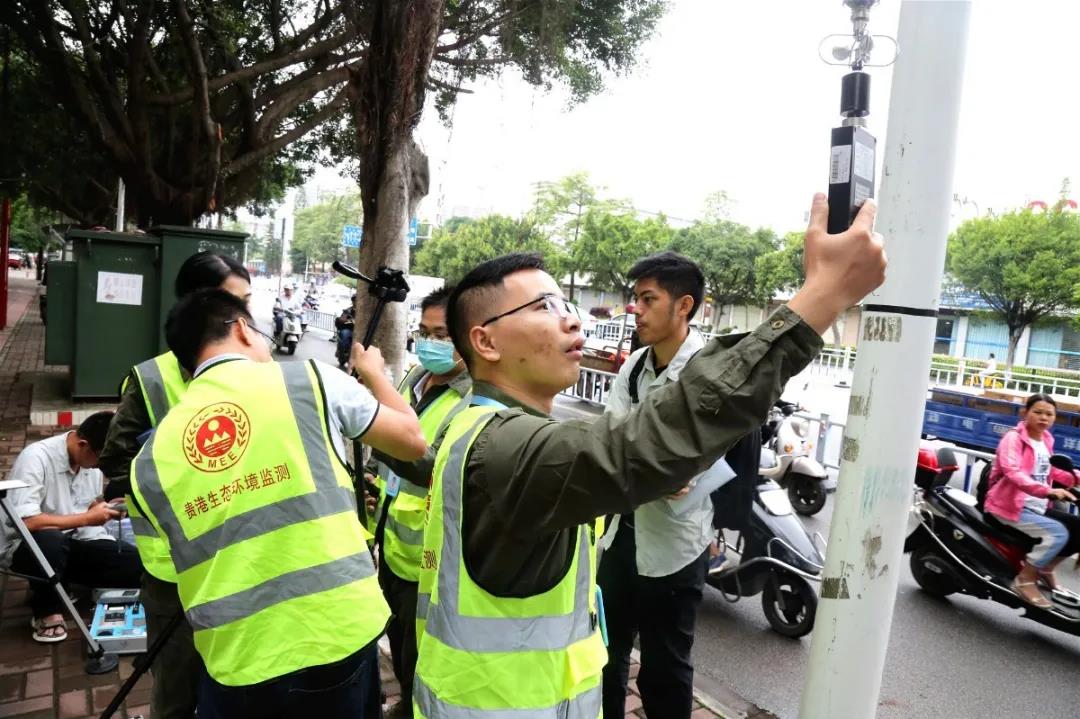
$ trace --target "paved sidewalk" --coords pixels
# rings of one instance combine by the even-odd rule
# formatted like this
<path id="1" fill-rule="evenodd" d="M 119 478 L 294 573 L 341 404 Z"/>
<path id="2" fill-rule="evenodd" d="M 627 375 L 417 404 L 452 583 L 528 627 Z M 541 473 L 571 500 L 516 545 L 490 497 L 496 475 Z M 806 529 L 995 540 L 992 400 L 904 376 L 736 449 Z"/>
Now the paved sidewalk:
<path id="1" fill-rule="evenodd" d="M 37 296 L 38 286 L 36 279 L 26 277 L 23 270 L 9 270 L 8 279 L 8 290 L 7 327 L 0 330 L 0 349 L 2 349 L 25 310 L 30 301 Z"/>
<path id="2" fill-rule="evenodd" d="M 68 640 L 47 646 L 31 640 L 27 580 L 0 574 L 0 717 L 18 719 L 79 719 L 98 716 L 132 672 L 132 657 L 123 657 L 117 670 L 94 677 L 84 672 L 83 642 L 72 620 L 68 622 Z M 66 372 L 66 368 L 44 366 L 44 328 L 39 315 L 36 281 L 12 276 L 9 303 L 9 329 L 0 333 L 0 476 L 5 476 L 24 445 L 59 433 L 64 427 L 29 425 L 34 372 Z M 698 690 L 692 719 L 765 719 L 770 716 L 730 693 L 718 688 L 710 696 Z M 141 678 L 116 716 L 126 718 L 140 716 L 150 719 L 148 703 L 153 679 L 148 674 Z M 380 665 L 387 710 L 397 703 L 401 693 L 384 651 Z M 639 667 L 635 653 L 627 704 L 627 717 L 645 717 L 635 681 Z M 76 604 L 86 621 L 92 609 L 87 599 Z"/>

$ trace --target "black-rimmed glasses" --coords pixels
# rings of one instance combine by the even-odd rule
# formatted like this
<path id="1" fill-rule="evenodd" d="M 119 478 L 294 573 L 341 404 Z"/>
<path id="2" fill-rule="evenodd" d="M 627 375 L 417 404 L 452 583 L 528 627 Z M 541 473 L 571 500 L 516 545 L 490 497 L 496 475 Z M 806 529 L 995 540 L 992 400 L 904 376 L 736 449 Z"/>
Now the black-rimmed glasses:
<path id="1" fill-rule="evenodd" d="M 576 306 L 564 298 L 548 293 L 512 309 L 490 318 L 479 326 L 484 327 L 500 319 L 539 303 L 543 302 L 548 312 L 555 317 L 561 320 L 566 319 L 581 319 L 580 311 Z"/>

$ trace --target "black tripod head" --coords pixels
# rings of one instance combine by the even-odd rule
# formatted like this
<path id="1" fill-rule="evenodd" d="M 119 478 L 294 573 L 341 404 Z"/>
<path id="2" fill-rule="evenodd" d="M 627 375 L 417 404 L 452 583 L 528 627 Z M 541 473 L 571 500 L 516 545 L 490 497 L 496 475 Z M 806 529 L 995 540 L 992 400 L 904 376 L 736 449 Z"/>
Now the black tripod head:
<path id="1" fill-rule="evenodd" d="M 336 260 L 333 264 L 333 269 L 344 276 L 367 283 L 369 294 L 385 302 L 405 302 L 410 288 L 404 277 L 404 272 L 383 266 L 379 268 L 374 279 L 368 277 L 355 268 Z"/>

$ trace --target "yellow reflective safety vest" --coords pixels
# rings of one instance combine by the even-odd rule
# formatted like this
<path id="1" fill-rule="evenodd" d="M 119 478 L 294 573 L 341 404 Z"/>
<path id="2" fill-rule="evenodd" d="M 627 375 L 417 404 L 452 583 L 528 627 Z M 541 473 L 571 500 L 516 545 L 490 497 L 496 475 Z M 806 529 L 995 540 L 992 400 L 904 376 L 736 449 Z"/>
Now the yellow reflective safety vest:
<path id="1" fill-rule="evenodd" d="M 423 537 L 428 489 L 427 485 L 420 485 L 397 475 L 385 464 L 380 463 L 376 483 L 380 510 L 373 519 L 375 526 L 380 512 L 387 512 L 380 555 L 394 574 L 405 581 L 418 582 L 423 545 Z M 440 431 L 457 412 L 468 406 L 456 389 L 449 387 L 419 414 L 418 418 L 427 444 L 431 446 Z M 417 404 L 412 388 L 428 371 L 419 365 L 409 372 L 399 387 L 400 394 L 415 408 Z M 373 532 L 376 528 L 368 525 Z"/>
<path id="2" fill-rule="evenodd" d="M 418 661 L 413 691 L 415 716 L 428 719 L 501 719 L 511 715 L 525 719 L 597 719 L 601 713 L 601 672 L 608 656 L 598 628 L 595 583 L 596 561 L 595 537 L 598 525 L 581 525 L 568 572 L 553 588 L 538 595 L 520 598 L 494 597 L 471 579 L 464 562 L 462 534 L 462 502 L 466 463 L 471 446 L 497 409 L 478 405 L 459 413 L 450 423 L 437 455 L 428 522 L 425 532 L 418 601 Z"/>
<path id="3" fill-rule="evenodd" d="M 227 686 L 249 686 L 305 668 L 343 660 L 380 636 L 389 617 L 367 544 L 370 537 L 358 520 L 355 495 L 345 461 L 339 457 L 330 436 L 325 394 L 313 363 L 261 363 L 235 359 L 211 367 L 189 384 L 187 391 L 143 447 L 134 463 L 132 488 L 154 526 L 165 534 L 177 575 L 178 593 L 197 648 L 211 677 Z"/>
<path id="4" fill-rule="evenodd" d="M 156 427 L 179 401 L 187 386 L 187 381 L 174 354 L 167 352 L 133 367 L 152 428 Z M 176 572 L 169 554 L 167 542 L 143 516 L 138 502 L 132 502 L 129 494 L 127 506 L 136 544 L 144 569 L 159 580 L 176 583 Z"/>

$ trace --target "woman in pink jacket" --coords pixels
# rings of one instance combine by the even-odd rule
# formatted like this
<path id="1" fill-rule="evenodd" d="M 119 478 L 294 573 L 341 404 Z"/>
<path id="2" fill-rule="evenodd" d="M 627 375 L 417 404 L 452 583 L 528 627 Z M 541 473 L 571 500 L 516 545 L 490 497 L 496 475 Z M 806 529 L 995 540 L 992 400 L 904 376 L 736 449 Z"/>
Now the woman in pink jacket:
<path id="1" fill-rule="evenodd" d="M 1024 566 L 1014 581 L 1013 589 L 1024 600 L 1038 607 L 1047 608 L 1052 606 L 1036 585 L 1040 579 L 1051 590 L 1057 586 L 1053 571 L 1062 559 L 1078 551 L 1080 542 L 1080 518 L 1049 508 L 1049 499 L 1071 500 L 1075 497 L 1066 489 L 1052 487 L 1054 482 L 1070 487 L 1076 484 L 1075 476 L 1051 466 L 1049 460 L 1053 452 L 1053 438 L 1049 431 L 1056 418 L 1056 403 L 1048 394 L 1034 394 L 1026 401 L 1021 422 L 1004 436 L 999 444 L 991 471 L 985 509 L 999 521 L 1039 540 L 1027 556 Z"/>

